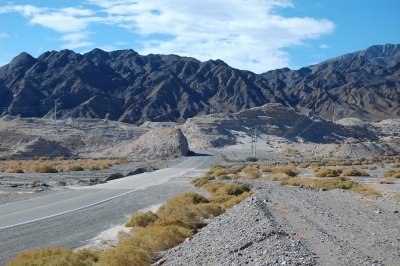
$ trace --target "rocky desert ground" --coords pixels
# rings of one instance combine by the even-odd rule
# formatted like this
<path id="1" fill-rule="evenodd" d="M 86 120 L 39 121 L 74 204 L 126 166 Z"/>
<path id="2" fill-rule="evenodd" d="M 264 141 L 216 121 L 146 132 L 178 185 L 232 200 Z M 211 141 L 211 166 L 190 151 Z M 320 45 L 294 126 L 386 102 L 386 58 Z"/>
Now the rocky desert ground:
<path id="1" fill-rule="evenodd" d="M 211 151 L 223 155 L 219 165 L 226 170 L 236 166 L 254 168 L 257 173 L 253 179 L 250 172 L 236 175 L 229 173 L 213 175 L 216 181 L 245 184 L 252 189 L 253 195 L 223 214 L 209 221 L 199 232 L 171 250 L 158 253 L 152 262 L 159 265 L 396 265 L 400 257 L 399 213 L 400 209 L 400 171 L 399 146 L 400 119 L 391 119 L 375 122 L 351 118 L 338 120 L 334 122 L 302 114 L 279 104 L 267 104 L 230 115 L 214 114 L 192 118 L 183 124 L 174 123 L 148 122 L 139 126 L 101 119 L 74 119 L 58 120 L 35 118 L 4 117 L 0 119 L 0 134 L 3 138 L 0 150 L 0 203 L 4 204 L 107 181 L 111 179 L 163 168 L 178 161 L 180 156 Z M 325 187 L 325 181 L 340 182 L 338 186 Z M 126 233 L 113 232 L 118 235 L 130 234 L 122 224 L 119 228 Z M 279 165 L 292 168 L 275 172 Z"/>

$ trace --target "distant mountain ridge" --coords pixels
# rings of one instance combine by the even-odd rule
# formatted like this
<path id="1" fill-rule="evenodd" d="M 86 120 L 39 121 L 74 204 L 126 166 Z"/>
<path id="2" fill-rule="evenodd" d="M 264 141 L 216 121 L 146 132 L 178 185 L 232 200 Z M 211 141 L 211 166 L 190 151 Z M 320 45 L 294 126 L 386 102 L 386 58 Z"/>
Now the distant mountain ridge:
<path id="1" fill-rule="evenodd" d="M 201 62 L 193 58 L 170 55 L 152 55 L 142 56 L 132 50 L 124 50 L 107 52 L 97 49 L 82 55 L 69 50 L 47 52 L 35 58 L 26 53 L 21 53 L 8 64 L 0 68 L 0 114 L 20 115 L 24 117 L 34 117 L 51 116 L 57 106 L 57 117 L 107 118 L 132 123 L 142 123 L 146 121 L 173 121 L 182 122 L 190 117 L 213 112 L 236 112 L 268 103 L 278 103 L 301 110 L 313 110 L 324 117 L 330 118 L 335 114 L 339 118 L 351 116 L 365 118 L 380 119 L 400 116 L 400 45 L 377 45 L 360 52 L 349 54 L 326 61 L 316 65 L 297 70 L 281 69 L 270 71 L 260 75 L 247 71 L 235 69 L 220 60 Z"/>

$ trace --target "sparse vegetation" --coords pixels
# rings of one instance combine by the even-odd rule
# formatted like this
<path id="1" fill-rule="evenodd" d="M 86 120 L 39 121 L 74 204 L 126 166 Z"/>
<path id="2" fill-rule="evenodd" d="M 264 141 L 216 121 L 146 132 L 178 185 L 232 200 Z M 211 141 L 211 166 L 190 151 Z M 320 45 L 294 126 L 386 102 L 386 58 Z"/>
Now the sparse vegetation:
<path id="1" fill-rule="evenodd" d="M 58 170 L 53 167 L 52 165 L 48 164 L 42 164 L 38 165 L 33 168 L 33 172 L 42 173 L 58 173 Z"/>
<path id="2" fill-rule="evenodd" d="M 396 201 L 400 201 L 400 192 L 399 194 L 395 194 L 392 198 Z"/>
<path id="3" fill-rule="evenodd" d="M 233 184 L 207 181 L 209 182 L 196 182 L 212 195 L 208 198 L 195 192 L 184 192 L 170 199 L 155 213 L 150 211 L 138 213 L 133 215 L 127 225 L 132 228 L 132 232 L 131 236 L 126 236 L 113 248 L 99 252 L 93 252 L 85 250 L 73 252 L 71 250 L 59 248 L 52 248 L 44 249 L 22 253 L 11 261 L 7 266 L 38 265 L 65 265 L 70 266 L 80 265 L 84 266 L 89 265 L 113 266 L 134 265 L 150 265 L 153 257 L 156 253 L 170 248 L 182 242 L 187 238 L 193 235 L 199 228 L 203 226 L 204 219 L 212 218 L 225 212 L 225 210 L 240 202 L 252 194 L 247 186 L 240 184 Z M 200 180 L 205 180 L 203 176 Z M 210 171 L 207 175 L 211 175 Z"/>
<path id="4" fill-rule="evenodd" d="M 193 234 L 201 226 L 203 219 L 217 216 L 223 213 L 226 207 L 223 203 L 229 205 L 239 202 L 249 195 L 248 193 L 249 189 L 242 185 L 237 185 L 212 182 L 205 184 L 207 190 L 214 193 L 209 199 L 199 194 L 192 192 L 186 192 L 172 198 L 155 213 L 149 212 L 137 214 L 133 215 L 130 224 L 141 227 L 133 230 L 132 236 L 128 239 L 120 241 L 114 249 L 103 251 L 100 255 L 99 265 L 150 265 L 152 257 L 155 253 L 172 247 L 182 242 Z M 222 201 L 220 195 L 226 195 Z M 218 198 L 220 202 L 215 201 Z"/>
<path id="5" fill-rule="evenodd" d="M 395 182 L 393 177 L 387 177 L 382 179 L 378 182 L 381 184 L 394 184 Z"/>
<path id="6" fill-rule="evenodd" d="M 39 265 L 57 265 L 74 266 L 78 265 L 83 266 L 90 266 L 95 264 L 99 259 L 98 254 L 92 251 L 86 250 L 86 249 L 75 252 L 71 250 L 58 247 L 53 247 L 49 248 L 45 248 L 21 253 L 15 258 L 5 265 L 10 266 L 16 266 Z"/>
<path id="7" fill-rule="evenodd" d="M 326 190 L 341 189 L 348 190 L 370 196 L 374 195 L 377 196 L 381 194 L 371 187 L 364 185 L 358 183 L 348 178 L 344 177 L 336 177 L 334 178 L 325 179 L 305 178 L 292 178 L 281 182 L 282 185 L 303 186 L 310 187 L 317 190 Z"/>
<path id="8" fill-rule="evenodd" d="M 129 162 L 126 160 L 116 160 L 106 159 L 98 160 L 94 159 L 70 160 L 66 160 L 62 158 L 50 159 L 46 157 L 42 157 L 35 160 L 8 160 L 0 161 L 0 172 L 15 173 L 33 172 L 42 173 L 54 173 L 63 172 L 78 171 L 89 170 L 94 171 L 96 170 L 107 169 L 116 164 L 120 164 Z"/>
<path id="9" fill-rule="evenodd" d="M 293 177 L 297 176 L 297 172 L 298 174 L 296 167 L 292 164 L 285 164 L 281 165 L 278 165 L 274 166 L 271 168 L 271 172 L 267 177 L 268 180 L 275 181 L 281 181 L 286 180 Z"/>
<path id="10" fill-rule="evenodd" d="M 151 211 L 147 211 L 145 212 L 140 212 L 133 215 L 132 216 L 130 220 L 126 225 L 128 227 L 145 227 L 155 222 L 158 218 L 158 216 L 152 212 Z"/>
<path id="11" fill-rule="evenodd" d="M 347 168 L 333 168 L 323 167 L 325 168 L 320 168 L 314 169 L 314 173 L 316 177 L 329 177 L 348 176 L 367 176 L 369 175 L 366 171 L 361 169 Z"/>
<path id="12" fill-rule="evenodd" d="M 314 173 L 316 177 L 337 177 L 341 175 L 342 171 L 341 169 L 335 168 L 321 168 L 317 170 Z"/>
<path id="13" fill-rule="evenodd" d="M 245 175 L 245 178 L 252 179 L 256 179 L 261 177 L 261 174 L 259 169 L 253 166 L 246 166 L 246 167 L 242 169 L 242 171 Z"/>
<path id="14" fill-rule="evenodd" d="M 390 171 L 386 171 L 384 174 L 385 177 L 400 178 L 400 170 L 388 170 Z"/>
<path id="15" fill-rule="evenodd" d="M 369 175 L 365 170 L 361 170 L 352 168 L 343 168 L 342 171 L 342 175 L 345 176 L 369 176 Z"/>

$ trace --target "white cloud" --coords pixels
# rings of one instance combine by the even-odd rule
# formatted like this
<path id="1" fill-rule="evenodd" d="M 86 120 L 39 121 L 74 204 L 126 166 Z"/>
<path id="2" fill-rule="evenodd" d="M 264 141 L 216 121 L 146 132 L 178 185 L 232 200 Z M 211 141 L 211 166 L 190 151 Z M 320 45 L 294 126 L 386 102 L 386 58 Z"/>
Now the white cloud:
<path id="1" fill-rule="evenodd" d="M 104 19 L 95 16 L 95 12 L 89 9 L 75 8 L 71 8 L 53 9 L 45 7 L 41 8 L 30 5 L 10 5 L 8 6 L 0 7 L 0 13 L 8 13 L 15 12 L 19 13 L 28 19 L 29 24 L 34 25 L 38 25 L 55 31 L 62 34 L 61 39 L 64 43 L 61 48 L 66 48 L 73 49 L 92 45 L 93 43 L 88 41 L 88 33 L 86 33 L 87 29 L 89 28 L 91 23 L 98 22 Z"/>
<path id="2" fill-rule="evenodd" d="M 75 49 L 89 46 L 93 45 L 93 43 L 87 40 L 89 39 L 89 33 L 83 32 L 80 33 L 70 33 L 63 35 L 61 39 L 67 43 L 62 46 L 62 48 L 73 49 Z"/>
<path id="3" fill-rule="evenodd" d="M 319 47 L 322 49 L 326 49 L 331 48 L 326 44 L 321 44 Z"/>
<path id="4" fill-rule="evenodd" d="M 11 12 L 17 12 L 28 18 L 29 24 L 38 25 L 51 29 L 62 34 L 63 47 L 72 48 L 87 47 L 93 45 L 89 37 L 91 26 L 98 23 L 124 28 L 142 36 L 142 48 L 138 51 L 145 54 L 152 53 L 175 54 L 194 57 L 201 60 L 216 59 L 222 59 L 234 67 L 259 72 L 281 67 L 290 66 L 290 56 L 284 49 L 305 43 L 308 39 L 316 39 L 335 30 L 332 21 L 307 17 L 284 17 L 278 12 L 284 8 L 295 8 L 291 0 L 206 0 L 198 1 L 176 0 L 84 0 L 83 6 L 56 9 L 46 8 L 40 8 L 30 5 L 19 5 L 0 7 L 0 13 Z M 109 49 L 116 46 L 112 44 L 105 44 Z"/>
<path id="5" fill-rule="evenodd" d="M 87 0 L 91 4 L 100 7 L 107 15 L 108 23 L 129 29 L 144 36 L 163 34 L 169 38 L 149 38 L 142 43 L 144 47 L 139 53 L 169 53 L 195 57 L 201 60 L 220 59 L 235 67 L 260 72 L 290 65 L 290 56 L 284 52 L 284 48 L 300 45 L 309 39 L 315 39 L 333 31 L 335 25 L 327 20 L 319 20 L 307 17 L 293 17 L 289 18 L 279 15 L 279 8 L 294 8 L 293 2 L 286 0 L 208 0 L 198 1 L 176 0 Z"/>
<path id="6" fill-rule="evenodd" d="M 7 33 L 5 32 L 0 32 L 0 39 L 3 38 L 7 38 L 11 36 Z"/>

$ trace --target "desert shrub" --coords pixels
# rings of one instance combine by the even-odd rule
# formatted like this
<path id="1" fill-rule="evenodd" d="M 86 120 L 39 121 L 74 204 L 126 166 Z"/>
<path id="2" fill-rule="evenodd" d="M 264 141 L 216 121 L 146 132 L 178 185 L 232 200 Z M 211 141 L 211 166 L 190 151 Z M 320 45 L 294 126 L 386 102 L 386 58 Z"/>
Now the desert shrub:
<path id="1" fill-rule="evenodd" d="M 211 193 L 220 193 L 224 194 L 237 196 L 243 193 L 244 192 L 250 191 L 250 188 L 242 184 L 228 184 L 216 182 L 212 182 L 203 186 L 203 189 Z"/>
<path id="2" fill-rule="evenodd" d="M 257 162 L 258 160 L 258 158 L 254 157 L 247 157 L 246 156 L 245 161 L 250 162 Z"/>
<path id="3" fill-rule="evenodd" d="M 384 176 L 387 177 L 400 178 L 400 170 L 388 170 L 390 171 L 385 171 Z"/>
<path id="4" fill-rule="evenodd" d="M 209 199 L 210 201 L 215 203 L 219 203 L 221 204 L 226 202 L 233 198 L 234 196 L 223 193 L 213 193 Z"/>
<path id="5" fill-rule="evenodd" d="M 379 181 L 380 184 L 394 184 L 395 182 L 394 178 L 392 177 L 387 177 L 385 178 L 384 178 L 380 180 Z"/>
<path id="6" fill-rule="evenodd" d="M 139 244 L 142 248 L 148 251 L 153 255 L 157 252 L 171 248 L 182 242 L 187 238 L 193 235 L 193 231 L 186 228 L 175 225 L 161 226 L 156 224 L 137 230 L 131 238 L 127 241 L 135 245 Z"/>
<path id="7" fill-rule="evenodd" d="M 89 170 L 92 171 L 96 171 L 101 170 L 101 167 L 98 165 L 94 165 L 90 166 Z"/>
<path id="8" fill-rule="evenodd" d="M 245 165 L 235 164 L 237 165 L 232 165 L 229 169 L 230 174 L 239 174 L 243 169 L 244 167 L 245 169 Z"/>
<path id="9" fill-rule="evenodd" d="M 288 176 L 288 175 L 284 173 L 276 172 L 277 173 L 273 173 L 269 174 L 266 178 L 269 180 L 274 181 L 282 181 L 286 180 L 290 178 L 290 176 Z"/>
<path id="10" fill-rule="evenodd" d="M 342 175 L 345 176 L 368 176 L 369 174 L 364 170 L 355 169 L 351 168 L 343 168 L 342 171 Z"/>
<path id="11" fill-rule="evenodd" d="M 58 247 L 53 247 L 49 248 L 39 249 L 21 253 L 12 260 L 5 265 L 10 266 L 16 266 L 39 265 L 72 266 L 78 265 L 83 266 L 90 266 L 95 264 L 98 260 L 98 255 L 92 251 L 86 250 L 81 250 L 77 252 L 74 252 L 71 250 Z"/>
<path id="12" fill-rule="evenodd" d="M 130 265 L 141 266 L 146 266 L 151 265 L 152 255 L 148 251 L 143 248 L 139 247 L 138 245 L 134 245 L 126 240 L 124 240 L 119 242 L 115 248 L 109 249 L 101 252 L 99 256 L 99 262 L 95 265 L 104 266 L 126 266 Z"/>
<path id="13" fill-rule="evenodd" d="M 46 164 L 42 164 L 35 166 L 33 169 L 34 172 L 41 173 L 58 173 L 58 170 L 53 167 L 52 165 Z"/>
<path id="14" fill-rule="evenodd" d="M 218 177 L 228 175 L 229 173 L 228 169 L 224 168 L 218 168 L 220 169 L 216 169 L 214 172 L 214 175 Z"/>
<path id="15" fill-rule="evenodd" d="M 209 169 L 206 173 L 206 175 L 215 175 L 215 173 L 216 171 L 221 169 L 225 169 L 225 167 L 221 165 L 217 165 L 219 164 L 215 165 Z"/>
<path id="16" fill-rule="evenodd" d="M 352 180 L 345 177 L 336 177 L 331 179 L 325 179 L 303 178 L 292 178 L 281 182 L 282 185 L 305 186 L 313 188 L 318 190 L 321 189 L 325 190 L 340 189 L 349 190 L 366 195 L 381 195 L 377 191 L 370 187 L 365 185 L 362 185 Z"/>
<path id="17" fill-rule="evenodd" d="M 204 217 L 204 215 L 208 216 L 202 208 L 201 210 L 201 204 L 205 204 L 209 203 L 209 200 L 203 196 L 197 193 L 193 192 L 185 192 L 168 200 L 157 212 L 158 219 L 155 222 L 156 225 L 168 226 L 171 225 L 176 225 L 190 229 L 195 229 Z"/>
<path id="18" fill-rule="evenodd" d="M 84 171 L 85 170 L 82 166 L 76 165 L 72 165 L 74 166 L 70 166 L 69 169 L 68 167 L 69 171 Z"/>
<path id="19" fill-rule="evenodd" d="M 212 175 L 207 175 L 207 174 L 203 176 L 192 180 L 191 182 L 194 186 L 201 187 L 213 180 L 215 180 L 215 177 Z"/>
<path id="20" fill-rule="evenodd" d="M 306 162 L 302 162 L 304 163 L 301 163 L 297 165 L 299 168 L 303 168 L 304 169 L 310 167 L 311 163 Z"/>
<path id="21" fill-rule="evenodd" d="M 395 194 L 393 197 L 394 200 L 396 201 L 400 201 L 400 194 Z"/>
<path id="22" fill-rule="evenodd" d="M 267 177 L 268 180 L 275 181 L 281 181 L 286 180 L 293 177 L 297 176 L 297 171 L 296 167 L 292 164 L 286 164 L 282 165 L 279 165 L 272 168 L 272 172 Z"/>
<path id="23" fill-rule="evenodd" d="M 158 216 L 154 213 L 150 211 L 145 211 L 147 212 L 141 212 L 133 214 L 130 220 L 126 225 L 128 227 L 145 227 L 155 222 L 158 218 Z"/>
<path id="24" fill-rule="evenodd" d="M 249 192 L 250 190 L 250 188 L 242 184 L 228 184 L 224 189 L 226 194 L 229 195 L 239 196 L 240 195 L 245 192 Z"/>
<path id="25" fill-rule="evenodd" d="M 337 168 L 321 168 L 317 170 L 314 173 L 316 177 L 339 177 L 342 172 L 342 170 Z"/>
<path id="26" fill-rule="evenodd" d="M 24 171 L 20 168 L 8 168 L 3 172 L 8 173 L 24 173 Z"/>
<path id="27" fill-rule="evenodd" d="M 212 218 L 220 215 L 225 212 L 225 210 L 221 204 L 218 204 L 214 202 L 210 202 L 212 203 L 203 203 L 196 206 L 196 207 L 200 212 L 203 218 Z"/>
<path id="28" fill-rule="evenodd" d="M 252 195 L 252 192 L 250 191 L 246 192 L 244 192 L 241 194 L 237 196 L 229 198 L 229 199 L 224 202 L 222 202 L 222 205 L 227 209 L 228 209 L 236 205 L 241 202 L 245 199 Z"/>
<path id="29" fill-rule="evenodd" d="M 252 179 L 256 179 L 261 177 L 261 174 L 259 169 L 255 167 L 251 166 L 245 166 L 247 167 L 243 168 L 242 172 L 245 173 L 245 178 Z"/>
<path id="30" fill-rule="evenodd" d="M 202 195 L 195 192 L 189 191 L 188 192 L 184 192 L 168 200 L 168 204 L 176 205 L 183 204 L 181 205 L 187 204 L 191 204 L 208 203 L 209 201 L 206 197 Z"/>
<path id="31" fill-rule="evenodd" d="M 265 172 L 272 172 L 273 168 L 273 165 L 269 164 L 264 164 L 266 165 L 261 165 L 260 167 L 260 171 Z"/>

